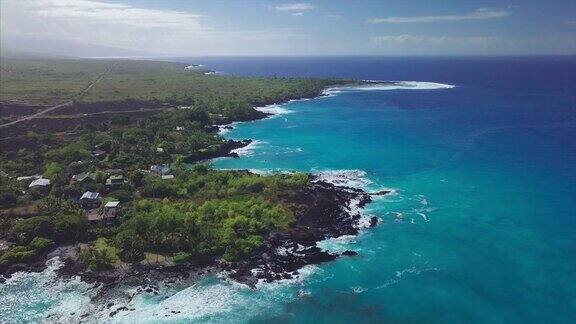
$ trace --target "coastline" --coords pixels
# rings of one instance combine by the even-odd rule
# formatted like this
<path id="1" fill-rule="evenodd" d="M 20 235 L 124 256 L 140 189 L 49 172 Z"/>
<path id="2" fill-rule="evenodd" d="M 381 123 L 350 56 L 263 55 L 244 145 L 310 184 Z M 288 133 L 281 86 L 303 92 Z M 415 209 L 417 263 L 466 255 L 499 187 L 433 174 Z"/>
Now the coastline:
<path id="1" fill-rule="evenodd" d="M 361 88 L 363 85 L 369 87 L 382 84 L 388 87 L 394 85 L 401 86 L 409 81 L 391 81 L 363 80 L 357 85 L 349 83 L 334 87 L 327 87 L 314 93 L 314 95 L 297 98 L 293 98 L 261 104 L 253 107 L 255 112 L 248 117 L 240 120 L 229 120 L 210 127 L 221 135 L 222 131 L 233 128 L 233 125 L 246 122 L 252 122 L 273 117 L 286 112 L 274 112 L 266 108 L 279 106 L 290 102 L 303 101 L 336 95 L 332 91 Z M 308 174 L 312 177 L 316 177 L 313 183 L 331 186 L 334 201 L 338 202 L 331 206 L 334 215 L 345 213 L 350 210 L 349 206 L 352 200 L 360 197 L 360 208 L 370 201 L 370 195 L 384 195 L 390 192 L 386 190 L 374 193 L 367 193 L 361 189 L 349 187 L 340 184 L 336 185 L 330 183 L 313 174 Z M 3 270 L 4 277 L 0 276 L 0 282 L 12 274 L 19 271 L 39 272 L 46 269 L 46 263 L 51 257 L 59 256 L 64 259 L 65 267 L 59 272 L 65 277 L 70 277 L 81 272 L 76 261 L 70 257 L 70 253 L 58 254 L 57 252 L 60 247 L 47 254 L 40 256 L 28 264 L 15 264 L 8 268 Z M 185 162 L 190 163 L 228 157 L 239 158 L 237 151 L 255 143 L 251 138 L 237 141 L 229 139 L 225 143 L 221 150 L 200 156 L 188 156 Z M 236 277 L 238 281 L 246 283 L 253 287 L 255 277 L 268 281 L 281 280 L 282 276 L 275 275 L 272 271 L 265 271 L 258 276 L 254 275 L 247 275 L 247 265 L 251 263 L 246 261 L 244 265 L 236 267 L 232 264 L 221 264 L 223 270 L 240 272 L 236 275 L 232 274 L 232 278 Z M 88 282 L 98 282 L 107 285 L 117 282 L 121 275 L 117 273 L 103 273 L 97 274 L 82 274 L 82 278 Z M 312 249 L 308 251 L 312 256 L 301 266 L 333 260 L 339 255 L 331 255 L 319 249 Z M 322 238 L 316 237 L 315 243 L 328 238 L 336 238 L 343 235 L 356 235 L 359 231 L 348 228 L 341 231 L 326 232 L 331 234 Z M 172 272 L 182 274 L 182 268 L 191 269 L 201 269 L 207 264 L 188 264 L 185 268 L 181 265 L 167 267 L 163 267 L 163 271 Z M 150 266 L 137 266 L 135 271 L 153 272 L 158 267 Z M 348 212 L 348 217 L 357 223 L 348 225 L 354 227 L 359 227 L 359 215 Z M 274 242 L 268 242 L 270 247 L 274 246 L 279 247 L 283 244 L 278 240 Z M 368 222 L 370 226 L 375 226 L 378 221 L 375 217 Z M 345 199 L 338 196 L 344 193 L 353 195 Z M 253 259 L 254 264 L 262 264 L 261 260 Z M 290 245 L 290 239 L 286 238 L 283 242 Z M 343 217 L 335 216 L 336 222 Z M 297 254 L 303 252 L 296 249 Z M 436 84 L 445 87 L 449 85 Z M 308 206 L 312 209 L 316 206 Z"/>
<path id="2" fill-rule="evenodd" d="M 329 253 L 317 246 L 318 242 L 331 238 L 336 238 L 346 235 L 357 235 L 362 226 L 358 209 L 371 201 L 370 194 L 360 189 L 335 185 L 312 175 L 311 185 L 297 195 L 297 200 L 308 207 L 296 216 L 297 226 L 285 232 L 271 233 L 265 237 L 265 245 L 249 259 L 232 263 L 214 259 L 200 262 L 169 266 L 139 265 L 127 269 L 96 272 L 85 271 L 70 247 L 60 247 L 28 264 L 16 264 L 5 272 L 7 279 L 17 271 L 34 272 L 44 271 L 52 260 L 59 259 L 63 265 L 56 270 L 58 277 L 65 280 L 71 280 L 78 277 L 84 282 L 99 287 L 99 293 L 92 299 L 103 302 L 117 288 L 129 286 L 134 288 L 139 293 L 157 293 L 154 287 L 162 284 L 189 281 L 193 282 L 209 273 L 221 273 L 226 277 L 255 289 L 258 282 L 269 282 L 296 278 L 300 275 L 299 270 L 306 266 L 331 261 L 342 255 L 353 256 L 358 253 L 350 250 L 340 254 Z M 308 100 L 328 95 L 324 89 L 313 96 L 281 101 L 253 108 L 259 112 L 246 120 L 226 122 L 223 127 L 242 122 L 251 122 L 275 116 L 270 112 L 261 112 L 258 108 L 280 105 L 291 101 Z M 251 144 L 252 140 L 233 141 L 228 139 L 224 149 L 212 155 L 190 160 L 192 162 L 224 157 L 239 157 L 235 151 Z M 108 315 L 113 316 L 123 310 L 121 306 Z M 369 226 L 375 226 L 378 221 L 375 217 L 369 222 Z M 223 126 L 212 126 L 216 131 Z"/>

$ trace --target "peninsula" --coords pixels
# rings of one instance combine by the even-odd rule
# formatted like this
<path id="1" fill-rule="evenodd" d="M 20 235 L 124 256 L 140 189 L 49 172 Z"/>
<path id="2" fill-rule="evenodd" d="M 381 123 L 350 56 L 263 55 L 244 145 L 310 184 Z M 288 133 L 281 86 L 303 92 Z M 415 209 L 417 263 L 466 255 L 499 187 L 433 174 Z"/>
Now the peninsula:
<path id="1" fill-rule="evenodd" d="M 148 276 L 184 276 L 193 269 L 214 266 L 226 271 L 229 277 L 252 286 L 259 280 L 270 281 L 295 277 L 302 266 L 332 260 L 338 256 L 317 248 L 316 243 L 326 238 L 358 233 L 360 215 L 350 211 L 370 201 L 370 195 L 358 189 L 335 186 L 307 174 L 297 173 L 263 176 L 244 171 L 214 170 L 208 159 L 236 155 L 233 151 L 251 142 L 226 140 L 218 134 L 218 125 L 261 119 L 269 116 L 253 107 L 322 95 L 325 88 L 358 83 L 350 80 L 298 78 L 253 78 L 208 74 L 187 64 L 151 61 L 67 59 L 3 59 L 1 63 L 0 99 L 0 271 L 6 277 L 17 271 L 42 271 L 48 258 L 59 256 L 67 265 L 60 270 L 63 275 L 80 275 L 87 281 L 116 284 L 137 272 L 142 283 Z"/>

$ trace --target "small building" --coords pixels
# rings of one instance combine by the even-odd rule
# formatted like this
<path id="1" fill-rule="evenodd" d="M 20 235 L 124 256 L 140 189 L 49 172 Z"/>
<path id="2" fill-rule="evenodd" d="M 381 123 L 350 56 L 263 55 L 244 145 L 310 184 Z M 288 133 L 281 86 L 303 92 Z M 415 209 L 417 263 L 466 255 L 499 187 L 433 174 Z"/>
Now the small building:
<path id="1" fill-rule="evenodd" d="M 120 202 L 118 201 L 109 201 L 111 202 L 107 202 L 104 207 L 107 208 L 118 208 L 120 204 Z"/>
<path id="2" fill-rule="evenodd" d="M 156 152 L 161 153 L 165 152 L 163 151 L 165 150 L 161 147 L 157 147 L 159 148 L 156 148 Z"/>
<path id="3" fill-rule="evenodd" d="M 40 175 L 33 175 L 31 176 L 25 176 L 17 177 L 16 179 L 17 181 L 32 180 L 39 179 L 43 177 Z"/>
<path id="4" fill-rule="evenodd" d="M 87 219 L 91 222 L 99 222 L 103 221 L 108 222 L 112 221 L 116 219 L 120 208 L 120 202 L 116 201 L 108 202 L 104 205 L 104 208 L 95 208 L 90 210 L 86 212 Z"/>
<path id="5" fill-rule="evenodd" d="M 100 196 L 98 192 L 95 192 L 87 191 L 81 196 L 80 201 L 81 203 L 84 208 L 98 208 L 100 205 Z"/>
<path id="6" fill-rule="evenodd" d="M 164 164 L 162 165 L 153 165 L 150 167 L 150 171 L 159 175 L 166 175 L 170 173 L 171 171 L 171 169 L 169 165 L 168 164 Z"/>
<path id="7" fill-rule="evenodd" d="M 123 172 L 123 170 L 121 169 L 106 169 L 105 172 L 110 175 L 115 174 L 122 174 Z"/>
<path id="8" fill-rule="evenodd" d="M 0 171 L 0 177 L 9 177 L 9 174 L 3 171 Z"/>
<path id="9" fill-rule="evenodd" d="M 164 180 L 170 180 L 174 179 L 174 175 L 170 174 L 168 175 L 163 175 L 160 177 Z"/>
<path id="10" fill-rule="evenodd" d="M 95 181 L 96 179 L 96 175 L 93 173 L 84 172 L 77 175 L 73 175 L 72 179 L 73 181 L 86 183 Z"/>
<path id="11" fill-rule="evenodd" d="M 92 151 L 92 156 L 95 157 L 99 158 L 104 156 L 106 153 L 106 152 L 100 149 L 94 149 L 96 150 Z"/>
<path id="12" fill-rule="evenodd" d="M 34 180 L 29 184 L 29 188 L 40 187 L 46 187 L 50 185 L 50 180 L 45 178 L 40 178 L 35 180 Z"/>
<path id="13" fill-rule="evenodd" d="M 106 185 L 109 186 L 117 186 L 121 185 L 125 183 L 125 180 L 123 175 L 111 175 L 106 181 Z"/>
<path id="14" fill-rule="evenodd" d="M 120 202 L 118 201 L 109 201 L 111 202 L 107 202 L 104 207 L 104 211 L 106 215 L 107 218 L 116 218 L 118 212 L 120 208 Z"/>

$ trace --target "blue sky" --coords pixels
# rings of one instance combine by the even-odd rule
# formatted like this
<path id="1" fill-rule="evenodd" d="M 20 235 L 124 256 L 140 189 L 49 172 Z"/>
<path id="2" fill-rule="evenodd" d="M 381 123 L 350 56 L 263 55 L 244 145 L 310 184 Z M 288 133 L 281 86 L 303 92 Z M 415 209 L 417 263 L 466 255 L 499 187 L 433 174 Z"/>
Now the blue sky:
<path id="1" fill-rule="evenodd" d="M 164 54 L 189 56 L 204 55 L 428 55 L 567 54 L 576 54 L 576 1 L 428 1 L 353 1 L 349 0 L 313 1 L 196 0 L 190 1 L 127 0 L 2 0 L 2 34 L 41 36 Z"/>

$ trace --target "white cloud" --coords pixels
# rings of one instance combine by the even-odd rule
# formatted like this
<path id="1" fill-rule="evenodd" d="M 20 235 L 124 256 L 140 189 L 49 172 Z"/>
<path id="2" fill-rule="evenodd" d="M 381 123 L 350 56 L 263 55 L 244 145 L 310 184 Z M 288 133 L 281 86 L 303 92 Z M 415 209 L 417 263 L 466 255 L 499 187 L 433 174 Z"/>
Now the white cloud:
<path id="1" fill-rule="evenodd" d="M 413 35 L 388 35 L 384 36 L 374 36 L 370 38 L 371 42 L 380 45 L 457 45 L 488 45 L 497 39 L 493 37 L 463 37 L 441 36 L 437 37 L 433 36 Z"/>
<path id="2" fill-rule="evenodd" d="M 570 25 L 576 25 L 576 19 L 574 20 L 567 21 L 567 24 Z"/>
<path id="3" fill-rule="evenodd" d="M 342 18 L 342 15 L 334 14 L 327 14 L 320 16 L 326 18 L 331 18 L 338 19 Z"/>
<path id="4" fill-rule="evenodd" d="M 79 42 L 155 53 L 193 55 L 236 53 L 252 52 L 259 49 L 264 53 L 268 51 L 286 51 L 287 44 L 284 40 L 306 39 L 308 35 L 304 34 L 299 30 L 274 27 L 250 30 L 237 30 L 230 26 L 226 29 L 218 28 L 218 22 L 211 19 L 209 28 L 207 22 L 211 17 L 192 12 L 162 9 L 152 9 L 119 3 L 105 2 L 100 0 L 0 0 L 0 31 L 2 36 L 19 37 L 27 36 Z"/>
<path id="5" fill-rule="evenodd" d="M 291 14 L 293 16 L 303 16 L 304 13 L 302 12 L 296 12 Z"/>
<path id="6" fill-rule="evenodd" d="M 386 24 L 415 23 L 439 22 L 454 21 L 477 20 L 496 19 L 510 16 L 510 12 L 501 10 L 496 10 L 485 8 L 481 8 L 473 12 L 461 14 L 451 15 L 422 16 L 400 17 L 394 17 L 376 18 L 368 19 L 368 22 L 377 24 L 381 23 Z"/>
<path id="7" fill-rule="evenodd" d="M 316 7 L 308 3 L 288 3 L 290 4 L 286 4 L 274 7 L 275 10 L 280 11 L 299 11 L 312 10 L 316 8 Z"/>
<path id="8" fill-rule="evenodd" d="M 2 0 L 3 10 L 6 14 L 2 18 L 13 22 L 10 14 L 28 14 L 43 21 L 46 25 L 51 25 L 51 21 L 57 20 L 68 23 L 82 22 L 88 24 L 105 24 L 109 26 L 125 26 L 176 31 L 195 32 L 201 32 L 207 30 L 200 23 L 200 15 L 177 11 L 148 9 L 133 7 L 128 5 L 89 0 L 30 0 L 26 1 Z"/>

